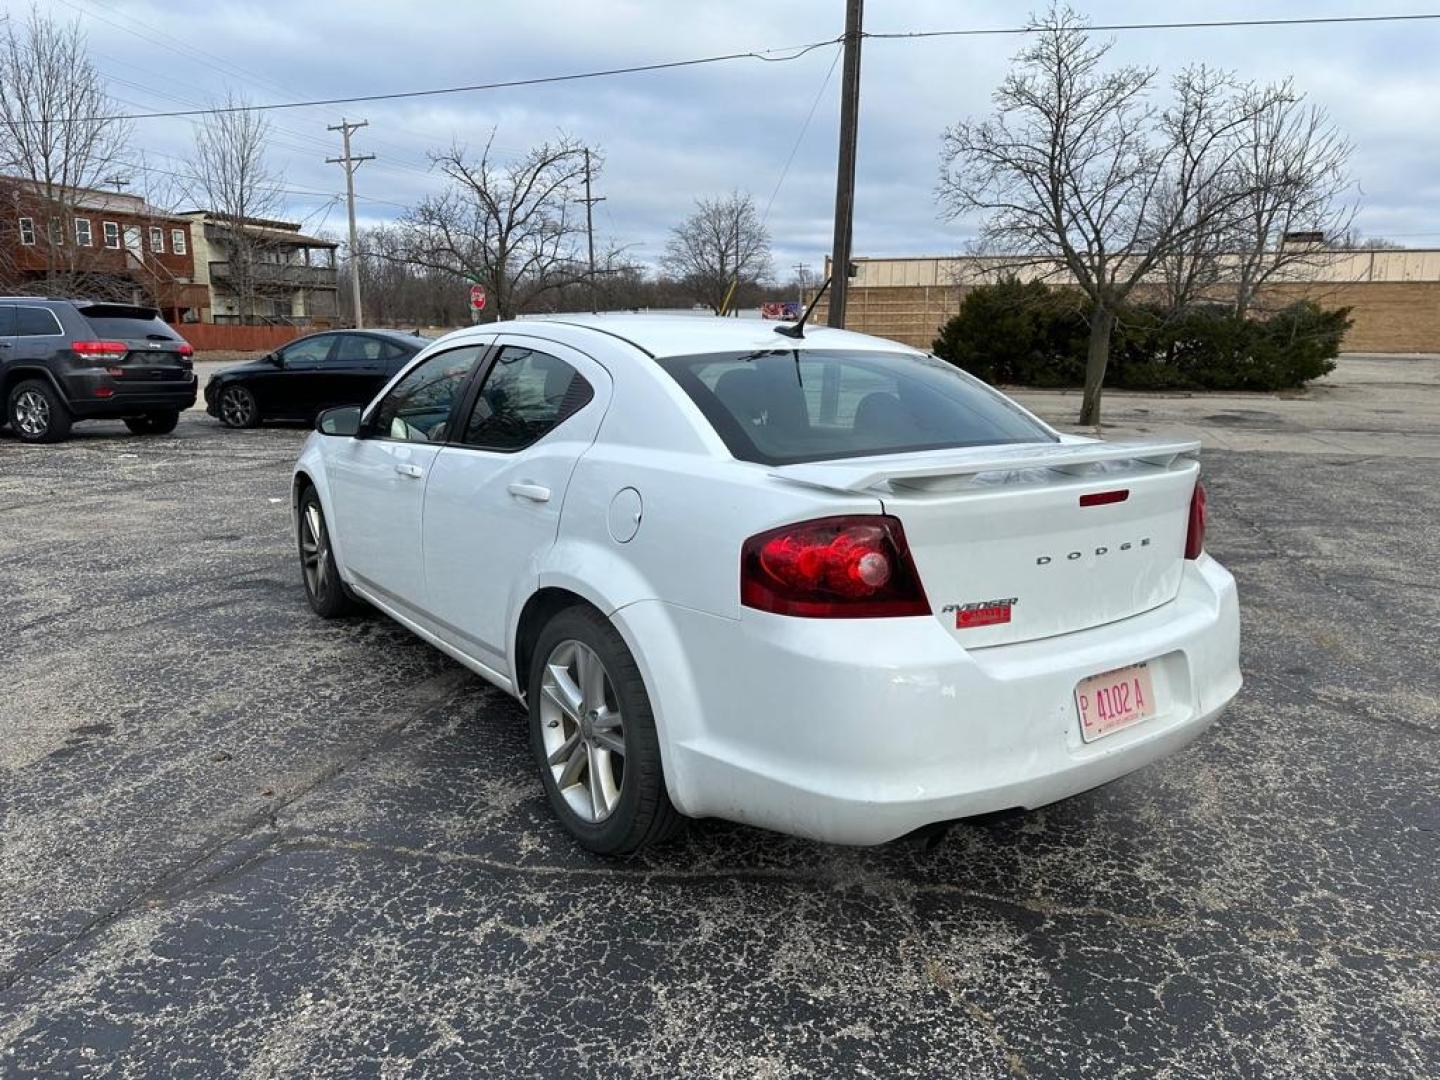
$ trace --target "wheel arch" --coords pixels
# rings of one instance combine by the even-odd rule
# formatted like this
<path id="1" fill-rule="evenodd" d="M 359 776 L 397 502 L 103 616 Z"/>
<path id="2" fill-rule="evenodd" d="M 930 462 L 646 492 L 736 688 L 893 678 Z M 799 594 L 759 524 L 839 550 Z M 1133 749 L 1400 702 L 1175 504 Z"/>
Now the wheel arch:
<path id="1" fill-rule="evenodd" d="M 6 369 L 0 379 L 0 400 L 7 408 L 10 394 L 19 383 L 38 377 L 47 383 L 68 407 L 69 399 L 53 372 L 43 365 L 27 365 L 22 363 Z"/>
<path id="2" fill-rule="evenodd" d="M 559 586 L 546 586 L 538 589 L 527 599 L 518 616 L 512 640 L 512 684 L 517 697 L 525 701 L 528 694 L 531 665 L 534 661 L 534 649 L 545 626 L 562 611 L 577 606 L 589 608 L 605 617 L 605 610 L 577 592 Z"/>

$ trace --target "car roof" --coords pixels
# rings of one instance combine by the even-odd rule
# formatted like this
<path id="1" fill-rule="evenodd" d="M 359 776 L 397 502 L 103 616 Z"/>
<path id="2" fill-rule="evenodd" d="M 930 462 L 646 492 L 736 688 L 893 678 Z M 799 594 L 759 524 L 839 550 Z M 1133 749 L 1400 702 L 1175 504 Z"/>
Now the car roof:
<path id="1" fill-rule="evenodd" d="M 655 358 L 762 349 L 836 349 L 920 353 L 915 349 L 894 341 L 812 324 L 806 326 L 803 339 L 798 340 L 775 333 L 776 327 L 785 324 L 751 318 L 729 319 L 705 315 L 658 315 L 619 312 L 595 314 L 585 313 L 529 316 L 510 322 L 485 324 L 475 329 L 493 332 L 517 332 L 557 324 L 591 330 L 629 342 Z"/>
<path id="2" fill-rule="evenodd" d="M 386 338 L 412 347 L 417 350 L 429 344 L 432 339 L 411 332 L 384 328 L 335 328 L 313 332 L 303 337 L 326 336 L 340 334 L 356 334 Z"/>

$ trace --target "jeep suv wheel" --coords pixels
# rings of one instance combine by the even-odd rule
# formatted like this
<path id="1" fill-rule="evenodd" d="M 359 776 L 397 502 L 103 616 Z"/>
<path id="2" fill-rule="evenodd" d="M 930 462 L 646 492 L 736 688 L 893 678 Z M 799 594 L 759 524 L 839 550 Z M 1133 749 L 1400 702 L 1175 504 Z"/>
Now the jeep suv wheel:
<path id="1" fill-rule="evenodd" d="M 23 441 L 35 443 L 57 442 L 66 438 L 70 432 L 72 417 L 63 400 L 46 381 L 35 379 L 20 382 L 12 389 L 7 402 L 6 415 L 12 430 Z"/>

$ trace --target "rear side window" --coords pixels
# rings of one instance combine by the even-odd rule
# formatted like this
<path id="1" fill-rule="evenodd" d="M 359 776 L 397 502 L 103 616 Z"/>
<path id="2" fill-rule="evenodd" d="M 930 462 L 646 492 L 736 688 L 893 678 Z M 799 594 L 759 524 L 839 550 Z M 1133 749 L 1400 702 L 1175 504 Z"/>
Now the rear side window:
<path id="1" fill-rule="evenodd" d="M 16 310 L 17 320 L 17 334 L 21 336 L 50 336 L 63 335 L 63 331 L 54 314 L 49 309 L 19 305 Z"/>
<path id="2" fill-rule="evenodd" d="M 180 336 L 163 321 L 153 309 L 120 305 L 93 305 L 81 309 L 81 314 L 99 339 L 181 341 Z"/>
<path id="3" fill-rule="evenodd" d="M 362 335 L 347 334 L 341 335 L 334 355 L 330 361 L 335 364 L 358 363 L 377 360 L 382 356 L 383 342 L 379 339 Z"/>
<path id="4" fill-rule="evenodd" d="M 505 452 L 518 451 L 537 441 L 594 398 L 591 386 L 575 369 L 557 357 L 529 348 L 504 345 L 499 353 L 476 400 L 464 430 L 463 444 L 477 448 Z"/>
<path id="5" fill-rule="evenodd" d="M 942 360 L 915 354 L 776 349 L 746 354 L 718 354 L 663 359 L 658 361 L 696 403 L 736 459 L 778 465 L 858 456 L 1025 442 L 1054 442 L 1055 437 L 999 394 Z"/>

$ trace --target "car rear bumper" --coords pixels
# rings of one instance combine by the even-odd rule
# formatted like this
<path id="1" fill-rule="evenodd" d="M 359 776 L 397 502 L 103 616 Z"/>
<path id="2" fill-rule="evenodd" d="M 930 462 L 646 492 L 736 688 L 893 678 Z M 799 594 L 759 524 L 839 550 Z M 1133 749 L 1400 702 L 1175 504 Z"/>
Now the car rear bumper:
<path id="1" fill-rule="evenodd" d="M 1179 596 L 1158 609 L 1102 627 L 1019 644 L 963 651 L 936 619 L 805 620 L 746 611 L 740 620 L 719 618 L 653 601 L 622 608 L 614 617 L 638 656 L 656 706 L 671 798 L 688 815 L 720 817 L 832 842 L 863 845 L 884 842 L 928 824 L 998 810 L 1038 807 L 1106 783 L 1184 747 L 1214 721 L 1240 689 L 1238 607 L 1233 579 L 1218 563 L 1206 557 L 1186 565 Z M 1088 744 L 1081 739 L 1073 694 L 1077 683 L 1088 676 L 1145 660 L 1150 663 L 1159 712 L 1147 720 Z"/>
<path id="2" fill-rule="evenodd" d="M 103 373 L 84 373 L 71 375 L 66 380 L 67 403 L 73 415 L 79 419 L 119 418 L 151 411 L 187 410 L 197 401 L 197 379 L 193 372 L 188 372 L 184 379 L 142 380 L 113 377 Z"/>

